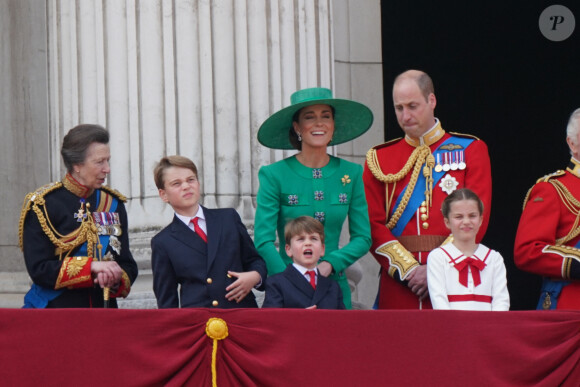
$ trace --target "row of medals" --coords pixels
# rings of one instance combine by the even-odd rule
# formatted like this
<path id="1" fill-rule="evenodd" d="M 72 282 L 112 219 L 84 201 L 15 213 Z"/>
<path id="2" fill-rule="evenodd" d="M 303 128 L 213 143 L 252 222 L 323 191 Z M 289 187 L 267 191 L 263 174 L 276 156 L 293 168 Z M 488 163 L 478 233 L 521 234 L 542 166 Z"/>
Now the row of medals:
<path id="1" fill-rule="evenodd" d="M 118 213 L 112 212 L 94 212 L 93 215 L 94 220 L 97 226 L 99 235 L 104 235 L 121 236 L 122 232 Z"/>
<path id="2" fill-rule="evenodd" d="M 446 172 L 452 170 L 463 170 L 466 168 L 466 164 L 464 160 L 464 151 L 455 151 L 453 152 L 437 153 L 437 162 L 434 168 L 435 172 L 440 172 L 444 171 Z M 441 158 L 443 158 L 443 163 L 441 162 Z M 443 157 L 440 156 L 443 155 Z"/>
<path id="3" fill-rule="evenodd" d="M 437 162 L 434 168 L 435 171 L 438 172 L 454 170 L 463 170 L 466 168 L 466 164 L 464 160 L 464 151 L 455 151 L 453 152 L 437 153 Z M 428 229 L 429 225 L 428 221 L 427 208 L 427 202 L 422 202 L 420 209 L 422 225 L 423 229 Z M 441 161 L 441 156 L 443 153 L 443 164 Z"/>

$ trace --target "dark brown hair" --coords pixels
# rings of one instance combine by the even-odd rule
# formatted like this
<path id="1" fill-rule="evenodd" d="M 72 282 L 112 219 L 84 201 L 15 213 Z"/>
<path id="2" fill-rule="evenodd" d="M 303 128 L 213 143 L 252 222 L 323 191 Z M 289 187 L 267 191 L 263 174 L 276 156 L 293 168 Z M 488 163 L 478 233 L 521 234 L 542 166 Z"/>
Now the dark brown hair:
<path id="1" fill-rule="evenodd" d="M 289 141 L 293 148 L 297 150 L 301 150 L 302 148 L 302 142 L 298 140 L 298 135 L 294 129 L 293 124 L 289 129 Z M 292 118 L 292 121 L 298 123 L 299 121 L 300 112 L 305 108 L 312 105 L 309 105 L 302 108 L 295 112 Z M 333 120 L 335 116 L 335 109 L 332 105 L 325 104 L 331 107 L 332 114 Z M 335 129 L 336 131 L 336 126 Z"/>
<path id="2" fill-rule="evenodd" d="M 457 190 L 453 192 L 445 198 L 442 204 L 441 210 L 444 218 L 448 218 L 450 210 L 451 204 L 454 202 L 462 200 L 474 200 L 477 204 L 480 215 L 483 215 L 484 207 L 483 203 L 479 197 L 471 190 L 467 188 L 463 188 Z"/>
<path id="3" fill-rule="evenodd" d="M 164 189 L 164 174 L 167 169 L 171 167 L 176 167 L 185 168 L 190 170 L 198 177 L 197 167 L 191 160 L 186 157 L 177 155 L 163 157 L 159 162 L 158 162 L 154 170 L 154 180 L 156 185 L 158 189 Z"/>
<path id="4" fill-rule="evenodd" d="M 81 124 L 69 130 L 69 132 L 64 137 L 61 149 L 61 155 L 68 172 L 72 173 L 74 165 L 84 164 L 88 147 L 93 143 L 109 144 L 109 134 L 107 130 L 100 125 L 90 124 Z"/>
<path id="5" fill-rule="evenodd" d="M 284 235 L 286 244 L 290 245 L 292 237 L 305 233 L 307 234 L 318 233 L 320 237 L 322 243 L 324 246 L 325 238 L 324 231 L 324 227 L 321 222 L 309 216 L 301 216 L 289 221 L 285 226 Z"/>

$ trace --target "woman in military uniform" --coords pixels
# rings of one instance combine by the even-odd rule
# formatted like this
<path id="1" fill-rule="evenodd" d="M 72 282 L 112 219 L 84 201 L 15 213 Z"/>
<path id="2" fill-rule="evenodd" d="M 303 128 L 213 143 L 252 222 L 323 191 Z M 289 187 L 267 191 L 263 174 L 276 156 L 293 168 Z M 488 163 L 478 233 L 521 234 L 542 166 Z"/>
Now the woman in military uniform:
<path id="1" fill-rule="evenodd" d="M 61 152 L 67 172 L 62 181 L 48 184 L 25 196 L 19 227 L 20 246 L 23 251 L 27 270 L 33 282 L 32 287 L 25 297 L 25 308 L 64 308 L 117 307 L 115 297 L 126 297 L 138 273 L 137 265 L 130 252 L 127 228 L 127 216 L 124 204 L 126 198 L 118 192 L 104 185 L 105 179 L 110 170 L 109 133 L 99 125 L 79 125 L 69 131 L 63 141 Z"/>
<path id="2" fill-rule="evenodd" d="M 327 147 L 349 141 L 361 135 L 369 129 L 373 121 L 372 111 L 364 105 L 354 101 L 333 98 L 331 90 L 323 88 L 310 88 L 295 92 L 291 97 L 291 105 L 270 116 L 259 129 L 258 139 L 261 144 L 274 149 L 296 149 L 300 151 L 295 155 L 260 169 L 255 226 L 255 245 L 266 262 L 269 275 L 281 272 L 293 261 L 286 255 L 284 245 L 278 250 L 275 245 L 277 231 L 280 240 L 284 242 L 284 227 L 287 221 L 303 215 L 312 216 L 323 224 L 326 237 L 326 253 L 317 267 L 319 275 L 328 276 L 338 281 L 343 293 L 345 307 L 351 308 L 350 290 L 344 270 L 369 251 L 371 245 L 369 220 L 362 179 L 362 166 L 327 154 Z M 339 240 L 343 224 L 347 216 L 351 241 L 339 249 Z"/>

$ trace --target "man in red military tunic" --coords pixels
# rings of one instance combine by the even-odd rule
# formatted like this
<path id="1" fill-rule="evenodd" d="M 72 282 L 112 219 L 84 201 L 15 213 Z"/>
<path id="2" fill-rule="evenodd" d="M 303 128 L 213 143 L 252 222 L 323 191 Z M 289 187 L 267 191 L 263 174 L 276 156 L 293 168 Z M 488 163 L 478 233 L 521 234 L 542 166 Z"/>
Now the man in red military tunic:
<path id="1" fill-rule="evenodd" d="M 370 218 L 372 241 L 371 252 L 381 266 L 378 307 L 382 309 L 431 309 L 428 293 L 426 274 L 427 253 L 443 243 L 450 235 L 444 223 L 441 208 L 442 201 L 456 189 L 466 187 L 474 191 L 485 204 L 484 219 L 476 240 L 481 240 L 486 230 L 489 218 L 492 192 L 490 162 L 486 143 L 472 136 L 446 132 L 434 114 L 436 102 L 432 80 L 425 72 L 410 70 L 399 75 L 395 80 L 393 88 L 393 100 L 398 122 L 405 133 L 404 137 L 371 148 L 368 153 L 363 176 Z"/>
<path id="2" fill-rule="evenodd" d="M 545 276 L 537 309 L 573 309 L 580 310 L 580 154 L 580 108 L 572 113 L 567 126 L 567 141 L 572 157 L 565 171 L 559 170 L 538 180 L 528 193 L 524 201 L 524 207 L 517 231 L 514 249 L 514 260 L 519 269 Z"/>

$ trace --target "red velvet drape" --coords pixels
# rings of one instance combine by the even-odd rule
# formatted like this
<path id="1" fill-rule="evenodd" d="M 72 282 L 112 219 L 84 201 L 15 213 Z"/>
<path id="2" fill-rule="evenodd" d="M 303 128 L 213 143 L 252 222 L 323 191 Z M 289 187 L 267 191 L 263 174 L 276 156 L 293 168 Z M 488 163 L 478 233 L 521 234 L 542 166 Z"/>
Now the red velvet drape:
<path id="1" fill-rule="evenodd" d="M 218 342 L 217 361 L 217 386 L 372 386 L 377 385 L 412 386 L 580 386 L 580 311 L 525 312 L 395 311 L 335 311 L 313 310 L 212 310 L 206 309 L 160 310 L 31 310 L 4 309 L 0 311 L 0 384 L 10 386 L 212 386 L 211 363 L 213 341 L 205 333 L 206 322 L 212 317 L 219 317 L 227 322 L 229 337 Z"/>

